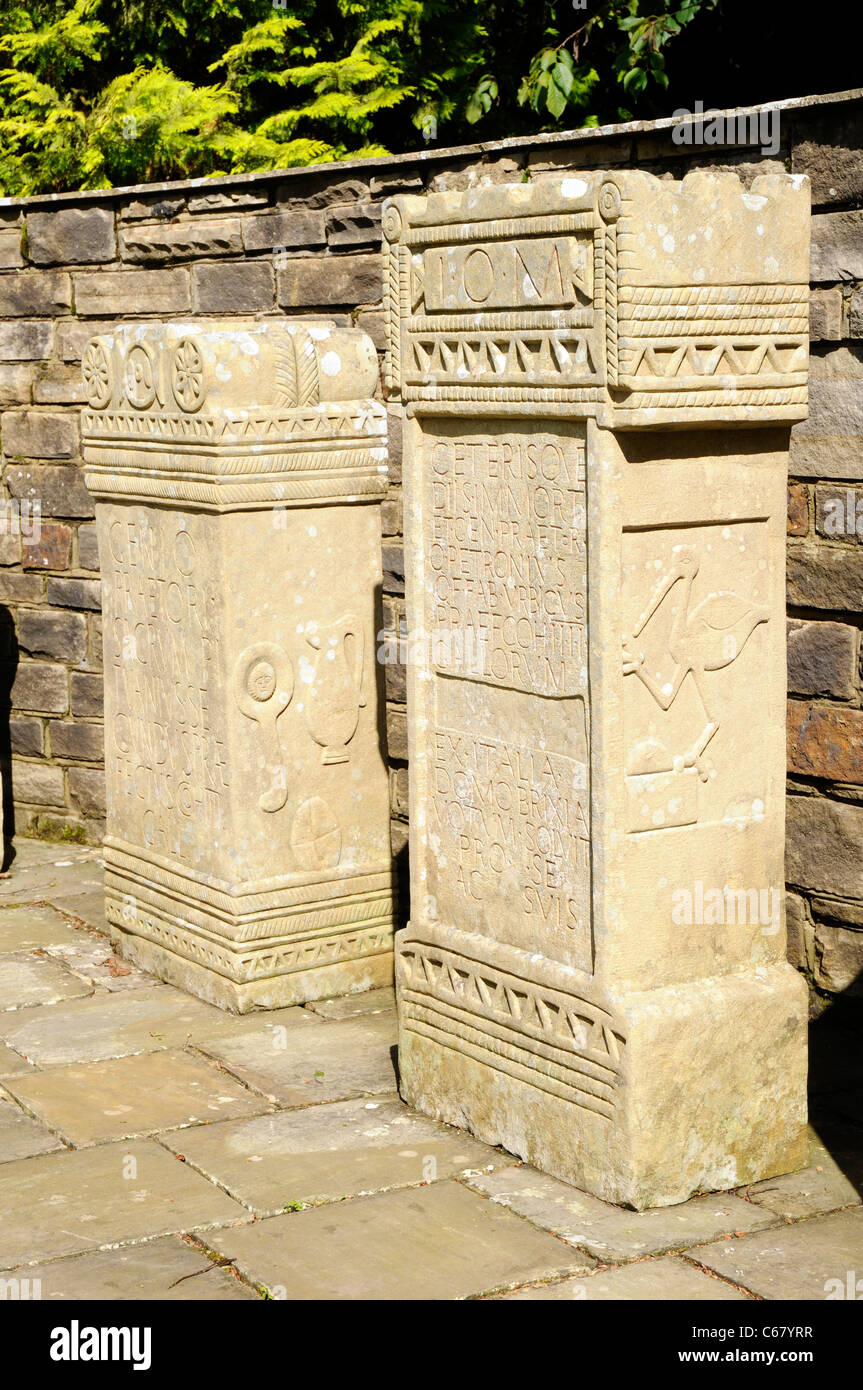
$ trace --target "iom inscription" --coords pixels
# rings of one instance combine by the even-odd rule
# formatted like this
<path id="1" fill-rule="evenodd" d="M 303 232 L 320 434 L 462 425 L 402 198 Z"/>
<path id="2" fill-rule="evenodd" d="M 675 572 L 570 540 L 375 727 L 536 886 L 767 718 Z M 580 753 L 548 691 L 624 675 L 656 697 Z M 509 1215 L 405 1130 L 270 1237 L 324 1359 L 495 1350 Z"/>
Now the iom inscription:
<path id="1" fill-rule="evenodd" d="M 542 432 L 514 424 L 506 429 L 495 422 L 475 432 L 461 433 L 442 423 L 438 434 L 427 438 L 428 518 L 425 529 L 429 624 L 437 670 L 543 695 L 570 696 L 586 690 L 586 562 L 584 441 L 580 434 Z M 460 644 L 448 640 L 456 631 L 463 636 Z"/>
<path id="2" fill-rule="evenodd" d="M 158 851 L 179 851 L 178 834 L 184 822 L 216 829 L 221 825 L 221 800 L 229 778 L 214 702 L 218 687 L 216 601 L 212 587 L 200 577 L 198 549 L 184 524 L 169 517 L 156 526 L 137 510 L 109 522 L 106 583 L 114 590 L 110 610 L 115 615 L 108 629 L 106 659 L 113 673 L 114 739 L 113 794 L 137 807 L 147 846 Z"/>

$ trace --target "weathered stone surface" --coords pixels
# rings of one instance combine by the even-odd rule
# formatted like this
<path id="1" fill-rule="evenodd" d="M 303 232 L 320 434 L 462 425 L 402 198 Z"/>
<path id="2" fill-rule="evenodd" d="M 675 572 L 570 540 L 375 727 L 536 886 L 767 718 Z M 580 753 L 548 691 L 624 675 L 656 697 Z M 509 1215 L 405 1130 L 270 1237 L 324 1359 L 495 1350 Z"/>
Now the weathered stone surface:
<path id="1" fill-rule="evenodd" d="M 273 308 L 275 272 L 271 264 L 259 261 L 249 263 L 235 262 L 224 265 L 194 266 L 192 272 L 192 287 L 194 306 L 199 311 L 209 313 L 246 313 Z"/>
<path id="2" fill-rule="evenodd" d="M 387 748 L 390 759 L 407 761 L 408 756 L 408 735 L 407 716 L 405 711 L 395 708 L 387 707 Z"/>
<path id="3" fill-rule="evenodd" d="M 69 311 L 71 304 L 71 279 L 67 273 L 56 271 L 16 271 L 0 275 L 0 316 L 9 317 L 52 316 Z"/>
<path id="4" fill-rule="evenodd" d="M 810 278 L 814 283 L 863 279 L 863 211 L 844 211 L 818 214 L 812 217 L 811 265 Z"/>
<path id="5" fill-rule="evenodd" d="M 92 988 L 79 980 L 59 963 L 44 956 L 24 953 L 4 953 L 0 958 L 0 1011 L 26 1010 L 31 1006 L 76 998 L 90 994 Z"/>
<path id="6" fill-rule="evenodd" d="M 627 1208 L 675 1206 L 692 1194 L 790 1170 L 804 1160 L 806 986 L 787 962 L 780 918 L 784 784 L 786 432 L 755 429 L 803 419 L 808 355 L 808 188 L 780 172 L 754 178 L 747 190 L 733 173 L 694 172 L 679 183 L 628 170 L 388 201 L 383 207 L 387 390 L 405 409 L 405 574 L 409 631 L 421 637 L 407 671 L 411 722 L 411 920 L 397 947 L 401 1092 L 410 1105 L 504 1147 L 551 1175 Z M 711 884 L 722 909 L 704 914 L 701 893 Z M 734 286 L 730 285 L 726 247 L 734 244 Z M 734 343 L 754 345 L 744 362 Z"/>
<path id="7" fill-rule="evenodd" d="M 159 196 L 151 199 L 137 199 L 125 205 L 121 210 L 120 216 L 122 221 L 131 221 L 144 220 L 157 217 L 167 219 L 179 216 L 186 207 L 186 200 L 182 197 L 171 194 Z"/>
<path id="8" fill-rule="evenodd" d="M 324 245 L 326 241 L 325 218 L 321 212 L 282 211 L 253 215 L 243 220 L 243 240 L 247 251 L 271 250 L 275 248 L 282 248 L 289 251 L 307 247 Z"/>
<path id="9" fill-rule="evenodd" d="M 841 1164 L 814 1130 L 810 1130 L 808 1166 L 796 1173 L 779 1176 L 741 1190 L 741 1194 L 747 1201 L 788 1220 L 798 1220 L 860 1203 L 860 1190 L 843 1170 L 842 1162 L 847 1165 L 847 1155 L 843 1153 Z M 853 1168 L 859 1172 L 860 1164 L 859 1154 Z M 847 1143 L 856 1147 L 853 1136 L 848 1136 Z"/>
<path id="10" fill-rule="evenodd" d="M 580 1247 L 604 1263 L 682 1249 L 733 1232 L 748 1232 L 772 1223 L 773 1216 L 753 1208 L 740 1198 L 728 1194 L 698 1197 L 679 1205 L 659 1210 L 639 1212 L 626 1211 L 600 1201 L 528 1167 L 510 1167 L 468 1178 L 471 1187 L 571 1244 Z"/>
<path id="11" fill-rule="evenodd" d="M 21 649 L 30 655 L 47 657 L 55 660 L 76 663 L 82 661 L 85 654 L 87 634 L 85 619 L 78 614 L 66 614 L 43 610 L 21 610 L 18 616 L 18 638 Z"/>
<path id="12" fill-rule="evenodd" d="M 49 602 L 58 606 L 97 611 L 101 609 L 101 585 L 99 581 L 85 578 L 61 578 L 49 577 L 47 584 L 47 597 Z"/>
<path id="13" fill-rule="evenodd" d="M 849 330 L 852 337 L 863 337 L 863 289 L 859 286 L 852 292 L 849 308 Z"/>
<path id="14" fill-rule="evenodd" d="M 187 269 L 177 268 L 161 270 L 104 271 L 97 273 L 78 273 L 74 276 L 76 313 L 83 316 L 146 314 L 162 314 L 186 311 L 191 307 L 189 275 Z"/>
<path id="15" fill-rule="evenodd" d="M 810 301 L 810 338 L 814 341 L 839 341 L 843 338 L 842 323 L 842 294 L 840 288 L 832 288 L 827 290 L 817 290 L 813 292 Z"/>
<path id="16" fill-rule="evenodd" d="M 747 1301 L 747 1295 L 721 1280 L 695 1268 L 683 1260 L 670 1255 L 611 1270 L 604 1270 L 587 1276 L 534 1287 L 498 1296 L 502 1299 L 524 1301 L 693 1301 Z"/>
<path id="17" fill-rule="evenodd" d="M 82 404 L 85 398 L 79 372 L 68 369 L 62 369 L 53 365 L 36 375 L 33 388 L 34 403 L 51 405 Z"/>
<path id="18" fill-rule="evenodd" d="M 50 354 L 54 329 L 51 322 L 22 320 L 15 322 L 0 323 L 0 353 L 4 362 L 31 361 L 45 358 Z"/>
<path id="19" fill-rule="evenodd" d="M 104 817 L 106 812 L 105 772 L 101 769 L 70 768 L 68 774 L 69 791 L 74 805 L 85 815 Z"/>
<path id="20" fill-rule="evenodd" d="M 43 713 L 65 713 L 68 708 L 68 673 L 64 667 L 38 662 L 21 661 L 17 668 L 11 694 L 13 708 Z"/>
<path id="21" fill-rule="evenodd" d="M 64 569 L 68 566 L 71 548 L 71 531 L 68 526 L 58 523 L 40 520 L 39 528 L 33 527 L 33 534 L 25 537 L 26 543 L 23 547 L 22 560 L 23 567 L 43 570 L 52 569 Z"/>
<path id="22" fill-rule="evenodd" d="M 51 749 L 54 757 L 63 760 L 70 759 L 97 762 L 102 759 L 104 748 L 104 735 L 102 725 L 70 722 L 51 721 L 50 726 Z"/>
<path id="23" fill-rule="evenodd" d="M 77 528 L 77 562 L 79 568 L 96 571 L 100 568 L 97 528 L 93 525 L 84 525 Z"/>
<path id="24" fill-rule="evenodd" d="M 302 308 L 314 306 L 346 305 L 352 308 L 356 305 L 379 302 L 381 295 L 381 276 L 380 257 L 375 255 L 339 256 L 326 256 L 317 257 L 294 257 L 278 273 L 278 303 L 285 308 Z"/>
<path id="25" fill-rule="evenodd" d="M 3 1096 L 0 1100 L 0 1164 L 58 1150 L 64 1147 L 61 1140 Z"/>
<path id="26" fill-rule="evenodd" d="M 790 772 L 844 783 L 863 784 L 863 710 L 811 705 L 805 702 L 790 700 L 788 704 L 787 728 L 788 736 L 788 767 Z"/>
<path id="27" fill-rule="evenodd" d="M 789 483 L 787 491 L 788 501 L 788 509 L 786 529 L 788 535 L 803 536 L 808 535 L 809 525 L 809 494 L 805 485 L 798 483 Z"/>
<path id="28" fill-rule="evenodd" d="M 395 996 L 393 987 L 389 986 L 367 991 L 367 993 L 313 1001 L 308 1007 L 323 1018 L 334 1020 L 357 1017 L 368 1014 L 376 1014 L 393 1010 L 395 1006 Z"/>
<path id="29" fill-rule="evenodd" d="M 842 623 L 788 620 L 788 688 L 792 694 L 830 696 L 841 699 L 852 699 L 856 691 L 856 680 L 858 660 L 858 641 L 856 629 Z"/>
<path id="30" fill-rule="evenodd" d="M 810 418 L 793 428 L 789 461 L 791 472 L 802 477 L 822 477 L 853 480 L 863 479 L 863 464 L 861 460 L 861 444 L 863 432 L 863 385 L 855 358 L 843 363 L 852 369 L 846 373 L 812 378 L 810 386 Z"/>
<path id="31" fill-rule="evenodd" d="M 0 368 L 0 407 L 15 405 L 29 404 L 31 399 L 34 369 L 27 364 L 15 364 L 1 363 Z"/>
<path id="32" fill-rule="evenodd" d="M 79 1301 L 86 1300 L 129 1302 L 145 1301 L 255 1301 L 259 1296 L 222 1267 L 213 1267 L 207 1255 L 174 1236 L 129 1247 L 95 1252 L 27 1268 L 25 1277 L 39 1282 L 41 1300 Z"/>
<path id="33" fill-rule="evenodd" d="M 813 121 L 811 113 L 807 113 L 805 124 L 801 123 L 799 137 L 793 139 L 792 172 L 806 174 L 811 182 L 813 203 L 817 205 L 841 202 L 848 203 L 863 200 L 863 172 L 859 156 L 861 140 L 861 126 L 859 114 L 855 113 L 845 116 L 834 110 Z"/>
<path id="34" fill-rule="evenodd" d="M 502 1156 L 460 1132 L 411 1113 L 398 1099 L 373 1102 L 356 1100 L 211 1125 L 165 1137 L 164 1142 L 247 1207 L 261 1213 L 278 1214 L 294 1203 L 315 1204 L 458 1176 L 465 1171 L 507 1162 Z"/>
<path id="35" fill-rule="evenodd" d="M 863 1264 L 863 1209 L 856 1208 L 824 1218 L 816 1224 L 807 1221 L 730 1241 L 702 1247 L 692 1255 L 700 1263 L 762 1298 L 816 1301 L 859 1297 L 856 1281 Z"/>
<path id="36" fill-rule="evenodd" d="M 65 800 L 63 770 L 53 766 L 13 758 L 12 763 L 13 792 L 16 800 L 22 803 L 58 807 L 63 805 Z"/>
<path id="37" fill-rule="evenodd" d="M 12 716 L 9 720 L 9 726 L 10 748 L 12 753 L 25 756 L 41 756 L 44 750 L 43 724 L 39 719 L 26 717 L 22 718 Z"/>
<path id="38" fill-rule="evenodd" d="M 324 324 L 227 320 L 125 329 L 94 339 L 82 358 L 90 409 L 83 414 L 87 483 L 96 498 L 103 580 L 49 579 L 48 602 L 95 608 L 103 592 L 106 616 L 107 914 L 120 952 L 157 975 L 238 1013 L 366 989 L 392 981 L 393 887 L 388 841 L 388 786 L 376 711 L 375 602 L 380 581 L 377 503 L 386 491 L 383 406 L 370 399 L 379 378 L 373 344 L 359 330 Z M 194 766 L 188 767 L 189 689 L 196 691 Z M 118 429 L 137 443 L 117 456 Z M 200 455 L 187 450 L 192 436 L 209 441 Z M 156 393 L 159 380 L 171 384 L 167 406 Z M 165 756 L 152 758 L 154 738 Z"/>
<path id="39" fill-rule="evenodd" d="M 831 923 L 816 921 L 815 927 L 816 981 L 820 987 L 831 993 L 852 992 L 858 994 L 863 992 L 863 930 L 849 930 Z"/>
<path id="40" fill-rule="evenodd" d="M 197 1045 L 208 1044 L 238 1028 L 240 1022 L 170 987 L 156 985 L 148 990 L 139 990 L 130 995 L 88 1001 L 83 1010 L 80 1003 L 60 1005 L 31 1017 L 7 1015 L 0 1020 L 0 1034 L 15 1050 L 40 1066 L 103 1060 L 186 1045 L 190 1041 Z M 321 1021 L 305 1017 L 301 1010 L 285 1010 L 269 1015 L 271 1028 L 323 1028 Z"/>
<path id="41" fill-rule="evenodd" d="M 53 208 L 43 212 L 29 212 L 26 219 L 28 254 L 30 259 L 35 265 L 76 264 L 111 261 L 116 253 L 113 212 L 97 208 Z"/>
<path id="42" fill-rule="evenodd" d="M 103 690 L 103 679 L 100 675 L 78 672 L 72 672 L 70 678 L 71 700 L 71 712 L 73 716 L 82 717 L 102 716 L 104 707 Z"/>
<path id="43" fill-rule="evenodd" d="M 786 876 L 790 884 L 851 899 L 863 898 L 863 807 L 822 797 L 789 796 L 786 808 Z"/>
<path id="44" fill-rule="evenodd" d="M 57 945 L 73 945 L 80 941 L 81 933 L 73 928 L 59 912 L 49 905 L 12 908 L 4 908 L 0 913 L 0 951 L 25 952 Z"/>
<path id="45" fill-rule="evenodd" d="M 237 1266 L 247 1278 L 288 1300 L 414 1300 L 457 1299 L 589 1267 L 588 1259 L 455 1183 L 445 1182 L 424 1189 L 396 1192 L 268 1219 L 242 1229 L 213 1233 L 206 1242 L 219 1252 L 234 1255 Z"/>
<path id="46" fill-rule="evenodd" d="M 382 239 L 381 224 L 381 203 L 357 203 L 352 205 L 337 207 L 328 213 L 326 223 L 326 232 L 328 244 L 332 247 L 363 245 L 379 245 Z"/>
<path id="47" fill-rule="evenodd" d="M 246 208 L 255 208 L 265 206 L 270 202 L 267 193 L 251 189 L 226 192 L 213 192 L 190 197 L 188 201 L 188 212 L 194 215 Z"/>
<path id="48" fill-rule="evenodd" d="M 59 466 L 55 464 L 30 464 L 24 467 L 8 467 L 6 471 L 6 484 L 11 497 L 40 503 L 43 517 L 92 517 L 94 513 L 93 501 L 83 480 L 83 472 L 77 467 Z"/>
<path id="49" fill-rule="evenodd" d="M 120 236 L 121 256 L 125 260 L 154 264 L 166 261 L 235 254 L 243 250 L 241 225 L 238 219 L 225 218 L 210 221 L 202 219 L 186 222 L 163 223 L 155 226 L 137 225 L 132 229 L 122 231 Z"/>
<path id="50" fill-rule="evenodd" d="M 21 249 L 21 230 L 17 226 L 7 228 L 0 228 L 0 269 L 13 269 L 23 266 L 24 262 Z"/>
<path id="51" fill-rule="evenodd" d="M 863 589 L 863 549 L 851 551 L 844 547 L 792 542 L 789 546 L 787 561 L 787 592 L 789 605 L 841 612 L 856 612 L 859 607 L 859 597 Z"/>
<path id="52" fill-rule="evenodd" d="M 844 487 L 834 484 L 820 485 L 815 488 L 815 529 L 818 534 L 829 539 L 859 543 L 863 538 L 863 488 Z"/>
<path id="53" fill-rule="evenodd" d="M 267 1104 L 221 1072 L 214 1065 L 183 1051 L 168 1050 L 95 1063 L 53 1068 L 26 1078 L 7 1078 L 6 1088 L 43 1122 L 77 1148 L 111 1140 L 200 1125 L 260 1112 Z"/>
<path id="54" fill-rule="evenodd" d="M 28 1073 L 32 1070 L 29 1064 L 15 1052 L 4 1044 L 0 1043 L 0 1078 Z"/>
<path id="55" fill-rule="evenodd" d="M 206 1051 L 239 1078 L 260 1091 L 292 1106 L 314 1105 L 365 1095 L 372 1096 L 396 1092 L 394 1057 L 397 1028 L 395 1016 L 388 1014 L 350 1019 L 293 1032 L 286 1041 L 269 1020 L 240 1035 L 220 1037 L 206 1045 Z"/>
<path id="56" fill-rule="evenodd" d="M 8 458 L 32 457 L 36 459 L 71 458 L 76 455 L 78 448 L 78 431 L 77 420 L 69 414 L 52 413 L 44 411 L 16 411 L 3 413 L 0 429 L 4 456 Z"/>
<path id="57" fill-rule="evenodd" d="M 215 1222 L 226 1224 L 242 1220 L 245 1214 L 239 1205 L 152 1140 L 138 1140 L 133 1143 L 110 1144 L 75 1153 L 52 1154 L 0 1165 L 0 1208 L 5 1216 L 0 1231 L 0 1268 L 8 1269 L 116 1244 L 186 1230 L 206 1230 Z"/>
<path id="58" fill-rule="evenodd" d="M 797 894 L 787 890 L 786 897 L 786 916 L 787 960 L 796 968 L 811 974 L 814 968 L 814 928 L 807 914 L 805 900 Z"/>

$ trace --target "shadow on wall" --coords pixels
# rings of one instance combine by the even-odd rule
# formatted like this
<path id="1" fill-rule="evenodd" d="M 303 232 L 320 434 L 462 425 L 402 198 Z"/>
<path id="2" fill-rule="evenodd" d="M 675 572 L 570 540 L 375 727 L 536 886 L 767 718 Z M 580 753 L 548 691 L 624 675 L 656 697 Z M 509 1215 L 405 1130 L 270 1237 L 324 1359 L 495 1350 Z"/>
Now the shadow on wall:
<path id="1" fill-rule="evenodd" d="M 13 839 L 15 832 L 15 820 L 12 781 L 10 717 L 12 706 L 11 695 L 19 660 L 19 647 L 12 614 L 5 605 L 0 605 L 0 776 L 2 780 L 2 811 L 3 845 L 2 870 L 8 869 L 14 857 Z"/>
<path id="2" fill-rule="evenodd" d="M 848 1181 L 863 1195 L 863 971 L 852 984 L 832 1001 L 810 1026 L 809 1099 L 811 1125 Z"/>

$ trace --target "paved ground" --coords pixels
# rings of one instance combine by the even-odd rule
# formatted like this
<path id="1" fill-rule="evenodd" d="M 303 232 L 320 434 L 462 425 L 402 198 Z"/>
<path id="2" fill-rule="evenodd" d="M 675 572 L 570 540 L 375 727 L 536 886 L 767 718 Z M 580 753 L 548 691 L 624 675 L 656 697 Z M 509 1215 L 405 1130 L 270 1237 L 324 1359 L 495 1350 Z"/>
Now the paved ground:
<path id="1" fill-rule="evenodd" d="M 540 1174 L 506 1154 L 411 1112 L 397 1098 L 393 1063 L 396 1023 L 391 990 L 242 1018 L 227 1015 L 116 960 L 104 934 L 98 851 L 20 841 L 10 875 L 0 885 L 0 1280 L 39 1281 L 42 1299 L 458 1299 L 478 1296 L 529 1299 L 674 1300 L 823 1299 L 863 1273 L 859 1043 L 842 1008 L 815 1029 L 814 1060 L 819 1082 L 809 1168 L 795 1175 L 639 1215 L 611 1206 Z"/>

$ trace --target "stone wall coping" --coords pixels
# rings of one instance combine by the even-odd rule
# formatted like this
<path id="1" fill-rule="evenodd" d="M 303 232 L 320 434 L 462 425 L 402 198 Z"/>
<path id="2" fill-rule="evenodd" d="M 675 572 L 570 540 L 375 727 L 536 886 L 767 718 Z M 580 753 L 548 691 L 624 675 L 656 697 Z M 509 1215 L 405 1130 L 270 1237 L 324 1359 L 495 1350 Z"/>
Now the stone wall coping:
<path id="1" fill-rule="evenodd" d="M 610 140 L 624 136 L 666 131 L 680 123 L 680 117 L 670 116 L 648 121 L 640 120 L 462 145 L 412 151 L 402 154 L 217 176 L 98 189 L 34 195 L 21 198 L 0 198 L 0 208 L 38 208 L 57 205 L 87 204 L 196 189 L 211 191 L 245 189 L 263 183 L 354 172 L 409 168 L 418 164 L 433 165 L 471 158 Z M 772 111 L 805 111 L 819 107 L 863 102 L 863 87 L 839 92 L 790 98 L 747 106 L 709 110 L 710 115 L 720 114 L 726 118 Z"/>

